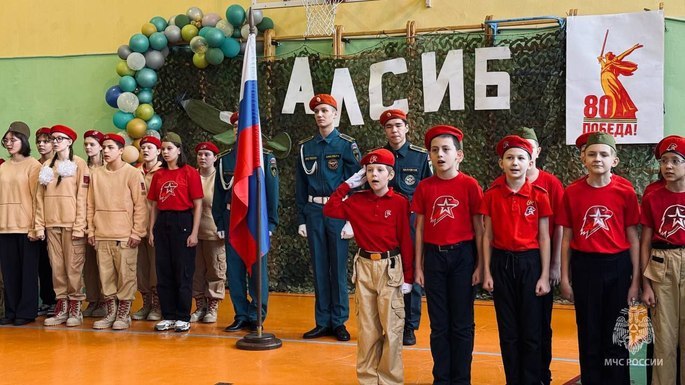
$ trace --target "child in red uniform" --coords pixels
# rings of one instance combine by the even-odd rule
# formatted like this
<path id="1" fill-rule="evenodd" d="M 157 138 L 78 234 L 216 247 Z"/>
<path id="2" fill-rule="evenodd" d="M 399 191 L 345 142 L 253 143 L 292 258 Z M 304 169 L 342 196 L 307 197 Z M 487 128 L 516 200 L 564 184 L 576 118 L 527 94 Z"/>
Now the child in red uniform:
<path id="1" fill-rule="evenodd" d="M 678 363 L 678 348 L 680 347 L 680 357 L 684 355 L 685 327 L 682 320 L 682 312 L 685 307 L 684 279 L 681 272 L 685 261 L 685 138 L 678 136 L 670 136 L 661 141 L 657 146 L 656 152 L 660 165 L 660 170 L 666 185 L 644 196 L 642 204 L 642 214 L 641 265 L 643 273 L 643 302 L 652 307 L 652 320 L 654 331 L 654 359 L 663 359 L 663 365 L 654 365 L 652 375 L 652 384 L 675 384 L 679 377 L 679 383 L 685 383 L 685 364 L 682 360 Z"/>
<path id="2" fill-rule="evenodd" d="M 481 267 L 480 249 L 483 231 L 482 216 L 478 211 L 482 198 L 482 190 L 475 179 L 459 171 L 459 165 L 463 158 L 462 145 L 463 133 L 455 127 L 442 125 L 427 130 L 425 144 L 429 151 L 435 174 L 421 181 L 416 189 L 411 205 L 412 211 L 416 213 L 415 281 L 425 288 L 431 329 L 430 342 L 434 364 L 433 369 L 434 384 L 470 384 L 471 366 L 474 337 L 474 309 L 475 287 L 481 280 Z"/>
<path id="3" fill-rule="evenodd" d="M 356 235 L 356 241 L 360 248 L 354 260 L 355 299 L 356 303 L 359 335 L 358 342 L 357 375 L 360 384 L 403 384 L 402 341 L 405 315 L 403 295 L 411 291 L 413 280 L 413 253 L 408 221 L 409 215 L 409 203 L 407 198 L 388 187 L 388 181 L 394 177 L 395 156 L 387 149 L 378 149 L 367 154 L 361 161 L 362 169 L 339 186 L 323 208 L 324 215 L 349 221 Z M 362 186 L 368 179 L 371 189 L 354 193 L 345 199 L 352 188 Z"/>
<path id="4" fill-rule="evenodd" d="M 645 197 L 651 192 L 657 190 L 662 187 L 666 185 L 667 181 L 663 177 L 663 175 L 660 168 L 658 175 L 658 179 L 646 186 L 643 192 L 643 197 Z M 656 145 L 654 150 L 655 160 L 659 161 L 661 154 L 659 153 L 660 147 L 663 142 L 674 138 L 678 138 L 680 136 L 672 135 L 664 138 L 658 143 Z"/>
<path id="5" fill-rule="evenodd" d="M 628 356 L 628 350 L 612 342 L 615 323 L 621 312 L 631 302 L 638 298 L 640 278 L 639 265 L 639 242 L 637 232 L 637 225 L 639 221 L 639 208 L 635 191 L 630 187 L 612 178 L 611 168 L 618 164 L 614 137 L 605 133 L 593 133 L 588 139 L 583 162 L 589 173 L 587 178 L 581 179 L 568 186 L 564 195 L 564 207 L 556 219 L 564 228 L 562 247 L 562 275 L 560 288 L 563 297 L 575 302 L 581 372 L 581 380 L 584 385 L 601 384 L 629 384 L 629 367 L 624 363 Z M 618 364 L 605 364 L 607 359 Z"/>
<path id="6" fill-rule="evenodd" d="M 187 164 L 182 147 L 181 137 L 169 131 L 162 140 L 162 150 L 163 164 L 161 169 L 154 174 L 147 197 L 152 203 L 150 214 L 150 227 L 149 242 L 154 245 L 156 254 L 157 287 L 163 319 L 154 326 L 157 331 L 164 331 L 174 328 L 178 333 L 190 330 L 190 313 L 192 301 L 192 283 L 195 267 L 195 248 L 198 242 L 198 235 L 202 209 L 203 190 L 200 175 L 197 170 Z"/>
<path id="7" fill-rule="evenodd" d="M 499 179 L 485 192 L 481 208 L 484 219 L 483 253 L 484 259 L 484 275 L 483 288 L 493 293 L 502 355 L 507 384 L 539 384 L 541 380 L 542 297 L 549 292 L 549 266 L 550 254 L 549 217 L 552 213 L 547 192 L 543 188 L 531 184 L 526 178 L 526 172 L 532 165 L 532 147 L 528 141 L 518 136 L 510 135 L 502 139 L 496 147 L 499 158 L 499 164 L 505 175 L 505 179 Z"/>
<path id="8" fill-rule="evenodd" d="M 588 139 L 592 134 L 596 134 L 596 132 L 589 132 L 580 135 L 576 140 L 575 144 L 579 151 L 579 156 L 580 160 L 583 165 L 585 164 L 585 152 L 587 145 Z M 634 188 L 631 182 L 625 178 L 621 176 L 616 174 L 612 174 L 611 177 L 616 179 L 620 183 L 630 187 L 634 189 Z M 574 182 L 587 178 L 587 173 L 576 180 Z"/>

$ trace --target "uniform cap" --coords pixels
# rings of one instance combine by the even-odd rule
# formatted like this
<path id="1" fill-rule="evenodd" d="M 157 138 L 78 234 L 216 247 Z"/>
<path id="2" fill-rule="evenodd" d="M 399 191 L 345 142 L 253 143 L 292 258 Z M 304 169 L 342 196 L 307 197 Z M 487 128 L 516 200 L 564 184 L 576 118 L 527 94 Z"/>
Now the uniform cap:
<path id="1" fill-rule="evenodd" d="M 664 154 L 668 152 L 674 153 L 684 158 L 685 158 L 685 138 L 681 136 L 673 135 L 665 138 L 659 143 L 658 147 L 659 159 Z"/>
<path id="2" fill-rule="evenodd" d="M 512 135 L 516 135 L 524 139 L 534 140 L 538 143 L 538 139 L 537 137 L 534 129 L 527 127 L 522 127 L 512 132 Z"/>
<path id="3" fill-rule="evenodd" d="M 170 142 L 180 144 L 182 144 L 182 141 L 179 135 L 173 132 L 169 131 L 164 136 L 161 141 L 164 142 Z"/>
<path id="4" fill-rule="evenodd" d="M 142 138 L 140 142 L 140 146 L 147 143 L 155 145 L 158 149 L 161 148 L 161 140 L 153 136 L 146 136 Z"/>
<path id="5" fill-rule="evenodd" d="M 36 132 L 36 137 L 38 137 L 42 135 L 45 135 L 50 136 L 51 132 L 51 128 L 49 127 L 42 127 L 37 131 Z"/>
<path id="6" fill-rule="evenodd" d="M 337 103 L 335 99 L 332 95 L 326 94 L 317 94 L 310 100 L 309 105 L 310 109 L 312 110 L 317 106 L 321 104 L 326 104 L 331 106 L 337 110 Z"/>
<path id="7" fill-rule="evenodd" d="M 208 142 L 202 142 L 197 144 L 195 148 L 195 152 L 197 153 L 201 150 L 208 150 L 212 152 L 216 155 L 220 152 L 218 148 L 214 143 L 210 142 L 206 141 Z"/>
<path id="8" fill-rule="evenodd" d="M 123 146 L 125 146 L 125 141 L 124 137 L 116 133 L 108 133 L 103 135 L 102 141 L 99 143 L 104 143 L 104 141 L 111 140 L 116 142 L 122 145 Z"/>
<path id="9" fill-rule="evenodd" d="M 589 137 L 592 133 L 591 132 L 587 132 L 587 133 L 582 134 L 577 138 L 575 143 L 576 147 L 580 150 L 586 145 Z"/>
<path id="10" fill-rule="evenodd" d="M 389 120 L 396 119 L 402 119 L 406 124 L 407 120 L 407 116 L 406 113 L 401 110 L 395 109 L 391 109 L 383 112 L 380 117 L 380 123 L 383 127 Z"/>
<path id="11" fill-rule="evenodd" d="M 430 150 L 431 141 L 436 137 L 442 135 L 450 135 L 456 137 L 461 144 L 463 138 L 463 134 L 461 130 L 455 127 L 447 125 L 439 125 L 431 128 L 426 132 L 425 137 L 425 147 Z"/>
<path id="12" fill-rule="evenodd" d="M 77 133 L 72 129 L 69 127 L 62 125 L 55 125 L 51 127 L 50 132 L 52 134 L 59 133 L 63 134 L 67 136 L 73 141 L 75 141 L 77 137 Z"/>
<path id="13" fill-rule="evenodd" d="M 395 158 L 393 154 L 389 150 L 385 149 L 377 149 L 368 153 L 363 157 L 361 161 L 361 165 L 363 166 L 371 164 L 381 164 L 390 166 L 394 166 L 395 162 Z"/>
<path id="14" fill-rule="evenodd" d="M 27 124 L 21 121 L 16 121 L 11 123 L 8 129 L 8 132 L 18 133 L 23 135 L 27 138 L 28 138 L 30 134 L 30 130 Z"/>
<path id="15" fill-rule="evenodd" d="M 501 159 L 506 151 L 512 148 L 519 148 L 525 150 L 531 157 L 533 152 L 532 146 L 528 140 L 516 135 L 508 135 L 499 141 L 496 147 L 496 152 Z"/>
<path id="16" fill-rule="evenodd" d="M 677 137 L 677 135 L 672 135 L 665 137 L 662 139 L 655 145 L 654 150 L 654 155 L 657 160 L 661 157 L 661 154 L 659 152 L 660 147 L 661 145 L 664 141 L 674 137 Z"/>
<path id="17" fill-rule="evenodd" d="M 586 147 L 595 144 L 603 144 L 607 145 L 616 150 L 616 145 L 615 140 L 613 136 L 607 133 L 601 132 L 594 132 L 588 136 Z"/>
<path id="18" fill-rule="evenodd" d="M 83 137 L 86 138 L 91 137 L 95 139 L 101 144 L 103 140 L 104 134 L 96 130 L 89 130 L 85 132 Z"/>

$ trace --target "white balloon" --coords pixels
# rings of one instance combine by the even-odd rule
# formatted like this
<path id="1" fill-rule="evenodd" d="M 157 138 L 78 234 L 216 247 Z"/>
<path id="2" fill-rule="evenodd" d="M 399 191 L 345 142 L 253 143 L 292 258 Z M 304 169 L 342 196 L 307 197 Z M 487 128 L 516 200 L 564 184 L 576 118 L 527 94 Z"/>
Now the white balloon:
<path id="1" fill-rule="evenodd" d="M 128 67 L 133 70 L 137 71 L 145 67 L 146 61 L 146 60 L 143 54 L 138 52 L 132 52 L 126 59 Z"/>
<path id="2" fill-rule="evenodd" d="M 117 99 L 117 105 L 119 109 L 125 112 L 130 113 L 134 113 L 138 106 L 139 106 L 139 102 L 138 98 L 134 93 L 130 92 L 121 93 Z"/>
<path id="3" fill-rule="evenodd" d="M 147 136 L 152 136 L 156 138 L 161 140 L 161 136 L 159 132 L 154 130 L 147 130 L 145 134 Z"/>
<path id="4" fill-rule="evenodd" d="M 216 28 L 220 30 L 224 33 L 225 37 L 232 37 L 233 31 L 234 33 L 234 28 L 232 24 L 230 24 L 227 20 L 221 19 L 223 20 L 219 20 L 215 26 Z"/>
<path id="5" fill-rule="evenodd" d="M 176 43 L 180 41 L 182 37 L 181 35 L 181 31 L 179 27 L 174 25 L 170 25 L 165 29 L 164 33 L 169 43 Z"/>
<path id="6" fill-rule="evenodd" d="M 242 26 L 241 31 L 241 36 L 245 39 L 247 39 L 249 35 L 250 31 L 250 27 L 249 24 L 246 24 Z"/>
<path id="7" fill-rule="evenodd" d="M 193 7 L 189 8 L 186 14 L 193 21 L 201 21 L 204 15 L 201 9 L 197 7 Z"/>
<path id="8" fill-rule="evenodd" d="M 262 10 L 253 10 L 253 14 L 254 24 L 256 25 L 260 24 L 263 19 L 263 14 Z"/>

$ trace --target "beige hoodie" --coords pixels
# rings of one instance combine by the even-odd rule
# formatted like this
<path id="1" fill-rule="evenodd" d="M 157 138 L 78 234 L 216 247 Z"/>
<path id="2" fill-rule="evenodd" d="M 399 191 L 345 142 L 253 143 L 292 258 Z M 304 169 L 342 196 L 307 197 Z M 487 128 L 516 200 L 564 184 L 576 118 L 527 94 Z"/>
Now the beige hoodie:
<path id="1" fill-rule="evenodd" d="M 38 177 L 41 165 L 35 158 L 28 157 L 18 163 L 10 159 L 0 165 L 0 233 L 20 233 L 35 236 L 34 224 L 35 220 L 35 202 Z"/>

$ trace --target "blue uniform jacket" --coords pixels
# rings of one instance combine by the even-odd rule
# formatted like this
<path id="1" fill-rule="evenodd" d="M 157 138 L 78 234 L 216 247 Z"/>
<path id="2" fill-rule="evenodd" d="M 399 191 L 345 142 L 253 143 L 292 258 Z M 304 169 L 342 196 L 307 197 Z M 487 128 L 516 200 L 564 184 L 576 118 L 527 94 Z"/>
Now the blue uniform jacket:
<path id="1" fill-rule="evenodd" d="M 395 176 L 389 183 L 390 187 L 406 196 L 410 201 L 419 182 L 424 179 L 432 175 L 428 154 L 426 149 L 406 142 L 400 149 L 394 150 L 388 143 L 384 148 L 392 152 L 395 156 Z"/>

